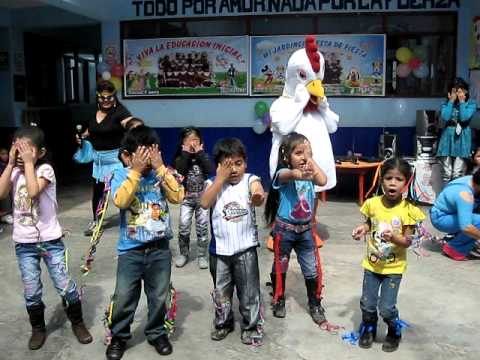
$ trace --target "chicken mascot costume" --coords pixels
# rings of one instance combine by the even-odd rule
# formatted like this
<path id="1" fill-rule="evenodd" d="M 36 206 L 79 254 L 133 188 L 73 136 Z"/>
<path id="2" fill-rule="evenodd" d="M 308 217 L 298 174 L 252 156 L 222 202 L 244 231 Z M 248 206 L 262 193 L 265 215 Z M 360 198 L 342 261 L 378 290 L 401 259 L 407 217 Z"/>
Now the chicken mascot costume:
<path id="1" fill-rule="evenodd" d="M 286 80 L 282 96 L 273 102 L 270 109 L 272 138 L 272 146 L 269 163 L 270 169 L 270 175 L 272 180 L 277 167 L 279 147 L 284 136 L 294 132 L 300 133 L 308 138 L 312 148 L 313 159 L 327 176 L 327 184 L 321 187 L 315 186 L 316 197 L 313 221 L 313 237 L 318 247 L 322 246 L 322 241 L 317 233 L 315 216 L 318 204 L 319 193 L 335 187 L 336 183 L 336 168 L 329 133 L 334 133 L 338 126 L 339 116 L 330 109 L 322 84 L 325 70 L 325 62 L 323 56 L 318 50 L 314 36 L 307 36 L 305 40 L 305 49 L 301 49 L 294 52 L 289 59 L 286 74 Z"/>

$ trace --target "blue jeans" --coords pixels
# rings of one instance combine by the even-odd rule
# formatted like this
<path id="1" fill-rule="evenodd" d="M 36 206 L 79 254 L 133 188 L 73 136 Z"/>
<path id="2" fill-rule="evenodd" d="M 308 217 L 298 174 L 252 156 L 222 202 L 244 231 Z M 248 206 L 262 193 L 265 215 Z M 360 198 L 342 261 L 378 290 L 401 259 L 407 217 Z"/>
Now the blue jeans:
<path id="1" fill-rule="evenodd" d="M 75 303 L 79 301 L 79 295 L 76 284 L 70 277 L 67 271 L 65 252 L 65 247 L 61 239 L 51 241 L 23 244 L 25 243 L 15 243 L 15 250 L 24 288 L 24 295 L 27 307 L 42 305 L 42 289 L 40 260 L 43 259 L 47 267 L 49 274 L 58 293 L 68 303 Z"/>
<path id="2" fill-rule="evenodd" d="M 461 229 L 459 225 L 458 214 L 446 214 L 434 207 L 431 207 L 430 214 L 432 225 L 438 230 L 447 233 L 456 234 L 452 240 L 448 241 L 448 245 L 466 257 L 475 246 L 476 240 L 465 234 Z M 480 214 L 473 213 L 472 216 L 472 225 L 480 229 Z"/>
<path id="3" fill-rule="evenodd" d="M 398 316 L 398 310 L 396 306 L 398 293 L 400 284 L 402 278 L 402 274 L 392 274 L 384 275 L 365 270 L 364 275 L 362 296 L 360 302 L 360 307 L 362 311 L 364 320 L 366 318 L 373 322 L 376 322 L 377 316 L 377 304 L 381 317 L 386 321 L 394 321 Z"/>
<path id="4" fill-rule="evenodd" d="M 280 247 L 280 258 L 282 269 L 282 273 L 286 273 L 288 269 L 288 264 L 292 248 L 296 252 L 298 261 L 305 279 L 312 279 L 317 277 L 317 272 L 315 252 L 316 248 L 313 241 L 311 229 L 300 233 L 297 233 L 293 231 L 287 230 L 276 224 L 273 229 L 272 234 L 274 236 L 279 233 L 281 234 Z M 275 262 L 272 267 L 272 273 L 275 273 Z"/>
<path id="5" fill-rule="evenodd" d="M 165 303 L 167 296 L 170 282 L 171 270 L 171 253 L 166 239 L 164 248 L 154 248 L 139 250 L 132 249 L 118 257 L 116 287 L 112 298 L 110 326 L 112 336 L 126 340 L 131 338 L 130 328 L 141 295 L 142 279 L 144 283 L 144 291 L 147 297 L 148 313 L 148 319 L 145 330 L 145 335 L 149 341 L 153 341 L 162 335 L 166 335 L 165 321 L 166 309 Z"/>

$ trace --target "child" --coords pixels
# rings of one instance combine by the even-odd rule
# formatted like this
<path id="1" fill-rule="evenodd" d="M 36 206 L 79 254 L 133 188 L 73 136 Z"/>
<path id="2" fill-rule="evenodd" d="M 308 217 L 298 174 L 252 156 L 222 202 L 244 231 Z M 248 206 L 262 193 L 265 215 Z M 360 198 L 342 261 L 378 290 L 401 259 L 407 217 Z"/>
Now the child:
<path id="1" fill-rule="evenodd" d="M 469 98 L 469 85 L 461 78 L 455 78 L 450 88 L 452 92 L 448 92 L 447 102 L 442 105 L 441 112 L 441 118 L 446 122 L 438 145 L 437 156 L 440 160 L 442 167 L 442 176 L 444 184 L 465 174 L 466 160 L 470 158 L 472 149 L 472 134 L 469 125 L 472 117 L 476 111 L 477 105 L 475 101 Z"/>
<path id="2" fill-rule="evenodd" d="M 308 138 L 295 132 L 284 137 L 279 148 L 277 169 L 275 173 L 265 208 L 265 217 L 268 224 L 273 224 L 273 229 L 275 260 L 272 268 L 271 279 L 274 290 L 274 297 L 272 301 L 272 310 L 275 317 L 284 318 L 286 314 L 284 298 L 286 274 L 291 251 L 295 250 L 305 280 L 310 314 L 314 322 L 320 325 L 326 322 L 323 308 L 321 304 L 321 278 L 318 254 L 312 235 L 312 215 L 314 211 L 314 185 L 321 186 L 326 184 L 327 179 L 324 173 L 312 159 L 312 151 Z"/>
<path id="3" fill-rule="evenodd" d="M 406 249 L 411 243 L 410 238 L 417 223 L 424 220 L 425 216 L 419 208 L 415 206 L 409 200 L 401 198 L 411 176 L 411 166 L 404 160 L 397 158 L 393 158 L 385 161 L 381 168 L 381 183 L 384 194 L 368 199 L 359 210 L 366 218 L 366 222 L 353 230 L 352 236 L 355 240 L 359 240 L 368 233 L 370 234 L 367 244 L 367 254 L 362 263 L 364 270 L 363 290 L 360 305 L 362 312 L 362 323 L 360 329 L 359 347 L 370 348 L 376 336 L 377 324 L 377 304 L 381 315 L 388 326 L 388 332 L 381 350 L 388 352 L 394 351 L 398 348 L 401 337 L 401 324 L 396 306 L 398 292 L 402 276 L 406 268 Z"/>
<path id="4" fill-rule="evenodd" d="M 51 278 L 65 305 L 66 313 L 72 324 L 72 330 L 80 343 L 84 344 L 92 342 L 92 337 L 83 323 L 81 303 L 76 283 L 69 277 L 67 270 L 65 247 L 62 240 L 62 231 L 56 215 L 57 206 L 56 197 L 56 180 L 52 166 L 46 162 L 46 154 L 44 134 L 38 127 L 25 127 L 15 131 L 13 144 L 10 151 L 8 163 L 0 179 L 0 198 L 4 198 L 11 189 L 13 196 L 13 212 L 14 216 L 13 237 L 15 244 L 15 250 L 24 286 L 24 295 L 32 329 L 32 334 L 28 344 L 31 351 L 41 348 L 46 338 L 46 331 L 44 317 L 44 310 L 45 306 L 42 301 L 42 289 L 40 259 L 45 262 Z"/>
<path id="5" fill-rule="evenodd" d="M 169 355 L 172 351 L 172 346 L 168 340 L 167 331 L 164 323 L 166 312 L 165 302 L 169 288 L 171 271 L 171 254 L 168 241 L 172 238 L 169 211 L 166 199 L 172 203 L 179 203 L 183 200 L 184 190 L 164 164 L 159 149 L 159 140 L 155 130 L 141 125 L 128 131 L 123 139 L 121 153 L 127 167 L 114 171 L 111 186 L 114 204 L 121 209 L 120 238 L 117 246 L 118 258 L 116 286 L 110 307 L 109 326 L 112 338 L 106 352 L 107 359 L 122 359 L 126 346 L 126 341 L 131 337 L 130 328 L 141 293 L 141 281 L 144 280 L 144 288 L 148 301 L 148 319 L 145 332 L 148 341 L 160 355 Z"/>
<path id="6" fill-rule="evenodd" d="M 175 262 L 176 267 L 183 267 L 187 263 L 189 256 L 190 233 L 192 221 L 195 214 L 198 254 L 197 252 L 199 269 L 204 269 L 208 268 L 207 252 L 208 240 L 208 211 L 200 207 L 200 199 L 205 186 L 205 181 L 213 171 L 214 167 L 203 148 L 203 143 L 200 131 L 194 127 L 183 128 L 180 134 L 180 141 L 175 158 L 175 168 L 180 174 L 184 176 L 184 184 L 186 193 L 180 209 L 179 236 L 179 243 L 180 253 Z"/>
<path id="7" fill-rule="evenodd" d="M 11 214 L 10 215 L 11 210 L 10 203 L 8 196 L 6 197 L 8 198 L 0 200 L 0 222 L 8 224 L 13 224 L 13 218 Z M 0 147 L 0 176 L 4 170 L 7 166 L 9 158 L 9 153 L 7 149 Z"/>
<path id="8" fill-rule="evenodd" d="M 241 325 L 241 343 L 261 345 L 263 338 L 263 317 L 261 311 L 261 297 L 259 279 L 259 272 L 257 252 L 258 238 L 254 207 L 262 205 L 264 198 L 264 193 L 260 180 L 257 176 L 246 173 L 246 149 L 239 139 L 233 138 L 226 138 L 217 142 L 214 149 L 214 159 L 217 166 L 217 174 L 213 181 L 208 180 L 206 188 L 200 203 L 203 209 L 211 208 L 212 238 L 210 244 L 210 271 L 213 279 L 214 289 L 212 295 L 215 307 L 214 329 L 211 334 L 212 340 L 223 340 L 228 334 L 234 330 L 234 320 L 232 306 L 232 299 L 234 288 L 236 288 L 242 320 Z"/>

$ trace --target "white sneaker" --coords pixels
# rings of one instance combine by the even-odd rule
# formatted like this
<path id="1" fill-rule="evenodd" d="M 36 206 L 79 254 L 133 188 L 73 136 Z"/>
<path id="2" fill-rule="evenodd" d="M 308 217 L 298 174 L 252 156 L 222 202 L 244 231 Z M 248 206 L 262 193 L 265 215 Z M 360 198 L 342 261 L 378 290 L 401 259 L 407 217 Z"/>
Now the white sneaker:
<path id="1" fill-rule="evenodd" d="M 183 267 L 187 264 L 188 260 L 188 256 L 180 254 L 181 255 L 178 255 L 175 261 L 175 266 L 179 268 Z"/>
<path id="2" fill-rule="evenodd" d="M 200 256 L 202 257 L 198 257 L 198 265 L 200 269 L 206 269 L 210 266 L 209 265 L 207 258 L 204 256 Z"/>
<path id="3" fill-rule="evenodd" d="M 11 225 L 13 224 L 13 216 L 11 214 L 7 214 L 3 216 L 0 219 L 1 222 Z"/>

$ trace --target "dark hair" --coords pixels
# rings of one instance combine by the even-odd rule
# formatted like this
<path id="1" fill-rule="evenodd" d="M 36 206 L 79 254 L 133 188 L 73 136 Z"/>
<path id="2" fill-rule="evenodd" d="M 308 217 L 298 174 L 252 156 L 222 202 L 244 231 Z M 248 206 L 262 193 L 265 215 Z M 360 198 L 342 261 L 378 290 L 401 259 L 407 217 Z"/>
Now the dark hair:
<path id="1" fill-rule="evenodd" d="M 129 119 L 125 125 L 125 130 L 127 131 L 131 130 L 134 126 L 136 124 L 140 124 L 137 126 L 140 126 L 145 125 L 143 120 L 139 118 L 133 117 L 130 119 Z"/>
<path id="2" fill-rule="evenodd" d="M 178 145 L 177 143 L 177 148 L 174 157 L 174 162 L 180 156 L 182 151 L 182 147 L 184 139 L 192 134 L 194 134 L 199 137 L 201 145 L 202 143 L 203 145 L 203 139 L 200 131 L 197 127 L 191 126 L 187 127 L 185 127 L 180 131 Z"/>
<path id="3" fill-rule="evenodd" d="M 275 173 L 277 173 L 281 168 L 290 168 L 290 158 L 292 153 L 296 146 L 303 143 L 308 140 L 304 135 L 294 132 L 289 134 L 284 137 L 278 151 L 278 162 L 277 167 Z M 272 180 L 268 194 L 266 202 L 264 216 L 267 224 L 271 224 L 275 219 L 278 210 L 279 204 L 279 191 L 273 187 L 273 182 Z"/>
<path id="4" fill-rule="evenodd" d="M 43 131 L 36 126 L 26 126 L 20 128 L 16 130 L 13 136 L 13 142 L 17 139 L 24 138 L 28 138 L 32 143 L 38 150 L 46 149 L 45 135 Z M 38 159 L 36 165 L 50 162 L 48 158 L 46 153 L 43 157 Z"/>
<path id="5" fill-rule="evenodd" d="M 397 169 L 404 176 L 406 180 L 406 184 L 408 184 L 412 176 L 412 170 L 410 164 L 406 161 L 404 159 L 395 157 L 396 158 L 391 158 L 385 161 L 382 165 L 380 171 L 380 184 L 383 178 L 389 170 Z M 410 186 L 407 190 L 407 200 L 413 201 L 413 198 Z"/>
<path id="6" fill-rule="evenodd" d="M 97 83 L 96 90 L 97 93 L 102 93 L 100 92 L 106 91 L 111 93 L 115 93 L 116 91 L 116 89 L 113 83 L 107 80 L 102 80 Z"/>
<path id="7" fill-rule="evenodd" d="M 130 154 L 132 154 L 136 151 L 139 146 L 148 146 L 156 144 L 160 146 L 160 140 L 155 130 L 149 127 L 141 125 L 126 132 L 122 141 L 121 144 L 120 152 L 126 151 Z"/>
<path id="8" fill-rule="evenodd" d="M 466 101 L 470 100 L 469 99 L 469 86 L 467 82 L 462 78 L 460 77 L 456 77 L 450 84 L 448 90 L 450 92 L 452 88 L 465 90 L 466 94 Z M 456 105 L 458 102 L 458 98 L 455 102 Z"/>
<path id="9" fill-rule="evenodd" d="M 216 165 L 222 162 L 225 158 L 230 157 L 237 156 L 242 157 L 246 162 L 247 158 L 246 149 L 244 145 L 239 138 L 225 138 L 218 141 L 217 142 L 214 147 L 213 154 L 214 160 Z"/>
<path id="10" fill-rule="evenodd" d="M 480 186 L 480 169 L 478 169 L 473 175 L 472 177 L 473 181 L 474 184 L 478 186 Z"/>

